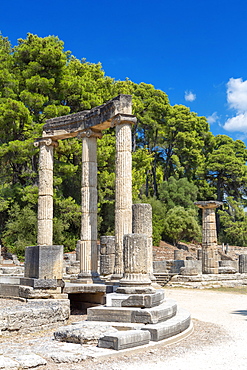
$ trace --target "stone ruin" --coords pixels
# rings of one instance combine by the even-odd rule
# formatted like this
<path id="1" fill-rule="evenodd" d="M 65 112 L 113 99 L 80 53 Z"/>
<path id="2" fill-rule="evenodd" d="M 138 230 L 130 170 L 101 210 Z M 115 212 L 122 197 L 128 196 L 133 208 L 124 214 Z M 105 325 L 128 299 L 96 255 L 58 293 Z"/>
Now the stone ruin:
<path id="1" fill-rule="evenodd" d="M 211 200 L 209 201 L 198 201 L 194 203 L 202 210 L 202 249 L 198 249 L 196 258 L 188 256 L 184 260 L 184 253 L 182 249 L 174 250 L 174 260 L 170 261 L 154 261 L 154 271 L 159 283 L 168 284 L 174 286 L 212 287 L 227 286 L 231 287 L 247 284 L 247 254 L 243 254 L 242 250 L 238 256 L 238 260 L 235 260 L 228 255 L 229 249 L 228 245 L 222 247 L 222 251 L 220 251 L 217 241 L 217 233 L 216 226 L 215 209 L 223 204 L 222 202 Z"/>
<path id="2" fill-rule="evenodd" d="M 47 315 L 47 324 L 59 321 L 59 312 L 61 312 L 60 321 L 65 322 L 68 317 L 68 305 L 78 307 L 88 307 L 87 321 L 78 324 L 79 328 L 75 325 L 71 328 L 65 327 L 55 333 L 55 339 L 65 341 L 75 341 L 75 331 L 80 334 L 82 328 L 88 332 L 97 324 L 98 329 L 98 347 L 111 348 L 118 350 L 146 344 L 152 341 L 158 341 L 184 333 L 190 334 L 192 328 L 190 314 L 185 310 L 178 308 L 176 302 L 165 298 L 163 289 L 157 289 L 153 272 L 152 255 L 152 211 L 150 205 L 144 204 L 132 205 L 132 151 L 131 128 L 136 119 L 132 114 L 132 103 L 130 95 L 120 95 L 105 104 L 90 110 L 48 120 L 43 129 L 42 137 L 36 140 L 35 146 L 40 148 L 39 165 L 38 228 L 37 245 L 27 247 L 25 253 L 25 268 L 24 277 L 20 277 L 18 282 L 0 283 L 0 296 L 5 297 L 16 297 L 34 302 L 42 298 L 42 309 L 55 313 L 52 317 Z M 82 141 L 81 221 L 81 234 L 77 244 L 77 254 L 79 261 L 79 275 L 69 280 L 63 280 L 63 246 L 53 244 L 53 152 L 59 140 L 78 136 Z M 102 136 L 102 131 L 114 126 L 116 131 L 115 233 L 114 237 L 102 236 L 100 250 L 98 251 L 97 238 L 97 142 Z M 21 321 L 22 328 L 30 324 L 30 318 L 25 324 L 25 313 Z M 100 274 L 98 263 L 98 252 L 100 252 Z M 0 330 L 5 331 L 9 328 L 0 326 Z M 78 267 L 75 260 L 74 267 Z M 43 311 L 42 318 L 46 317 Z"/>

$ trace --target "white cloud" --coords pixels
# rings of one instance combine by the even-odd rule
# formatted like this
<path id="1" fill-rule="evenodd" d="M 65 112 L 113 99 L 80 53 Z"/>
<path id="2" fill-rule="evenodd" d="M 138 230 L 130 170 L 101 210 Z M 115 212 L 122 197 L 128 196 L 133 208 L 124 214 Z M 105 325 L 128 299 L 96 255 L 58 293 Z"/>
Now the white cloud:
<path id="1" fill-rule="evenodd" d="M 185 91 L 185 95 L 184 97 L 186 101 L 188 101 L 193 102 L 196 98 L 196 94 L 194 94 L 190 91 Z"/>
<path id="2" fill-rule="evenodd" d="M 238 114 L 234 117 L 228 119 L 225 123 L 223 127 L 228 131 L 238 131 L 242 132 L 247 133 L 247 112 L 243 112 L 245 113 L 240 113 Z"/>
<path id="3" fill-rule="evenodd" d="M 217 112 L 214 112 L 213 114 L 207 117 L 207 120 L 209 124 L 213 124 L 214 123 L 219 119 L 219 115 L 218 117 Z"/>
<path id="4" fill-rule="evenodd" d="M 235 109 L 239 112 L 242 112 L 247 111 L 247 80 L 245 81 L 244 82 L 242 78 L 238 78 L 236 79 L 232 78 L 228 81 L 227 86 L 227 101 L 230 107 L 231 108 Z"/>
<path id="5" fill-rule="evenodd" d="M 233 117 L 228 119 L 223 126 L 225 130 L 230 131 L 237 131 L 247 133 L 247 80 L 243 81 L 243 78 L 230 78 L 227 84 L 227 100 L 229 108 L 230 108 L 236 111 L 236 115 Z"/>

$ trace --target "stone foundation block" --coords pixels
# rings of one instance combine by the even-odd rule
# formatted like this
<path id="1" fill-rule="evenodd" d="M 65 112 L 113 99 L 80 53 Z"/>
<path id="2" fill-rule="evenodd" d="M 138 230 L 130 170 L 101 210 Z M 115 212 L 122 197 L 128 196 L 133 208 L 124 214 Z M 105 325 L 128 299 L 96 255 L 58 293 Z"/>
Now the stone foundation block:
<path id="1" fill-rule="evenodd" d="M 113 335 L 108 335 L 103 337 L 99 339 L 98 343 L 98 347 L 103 348 L 107 348 L 116 350 L 120 350 L 148 344 L 150 340 L 150 334 L 148 331 L 134 330 L 128 330 L 130 331 L 123 332 L 119 332 Z"/>
<path id="2" fill-rule="evenodd" d="M 159 323 L 151 325 L 146 325 L 140 330 L 146 331 L 146 330 L 150 332 L 152 342 L 153 341 L 158 341 L 171 337 L 180 333 L 188 328 L 190 324 L 191 319 L 190 314 L 189 312 L 183 309 L 179 309 L 176 315 L 170 319 L 166 321 Z"/>
<path id="3" fill-rule="evenodd" d="M 69 318 L 70 312 L 70 307 L 69 300 L 48 300 L 39 299 L 29 301 L 24 305 L 2 308 L 0 311 L 0 329 L 2 333 L 10 331 L 15 331 L 28 332 L 32 330 L 36 330 L 37 328 L 42 329 L 42 328 L 57 322 L 65 322 Z"/>

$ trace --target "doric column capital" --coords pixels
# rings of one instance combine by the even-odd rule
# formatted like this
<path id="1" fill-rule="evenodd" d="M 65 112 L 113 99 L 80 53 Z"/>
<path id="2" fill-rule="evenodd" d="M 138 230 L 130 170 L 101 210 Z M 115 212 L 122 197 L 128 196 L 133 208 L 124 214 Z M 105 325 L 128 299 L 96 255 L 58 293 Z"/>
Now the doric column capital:
<path id="1" fill-rule="evenodd" d="M 95 137 L 101 139 L 102 137 L 102 132 L 99 130 L 87 129 L 78 133 L 77 138 L 82 138 L 86 137 L 88 138 Z"/>
<path id="2" fill-rule="evenodd" d="M 58 142 L 53 140 L 51 140 L 53 139 L 48 137 L 46 138 L 40 138 L 36 139 L 36 142 L 35 140 L 34 145 L 35 147 L 39 147 L 41 144 L 45 144 L 47 146 L 52 146 L 56 147 L 58 146 Z"/>
<path id="3" fill-rule="evenodd" d="M 114 116 L 111 122 L 111 127 L 115 127 L 116 125 L 123 124 L 127 124 L 125 123 L 131 124 L 135 124 L 137 122 L 137 118 L 133 115 L 127 114 L 116 114 L 118 115 Z"/>
<path id="4" fill-rule="evenodd" d="M 214 209 L 219 207 L 224 204 L 223 203 L 223 202 L 212 200 L 208 200 L 210 201 L 197 201 L 193 203 L 200 208 L 205 209 L 209 209 L 207 208 Z"/>

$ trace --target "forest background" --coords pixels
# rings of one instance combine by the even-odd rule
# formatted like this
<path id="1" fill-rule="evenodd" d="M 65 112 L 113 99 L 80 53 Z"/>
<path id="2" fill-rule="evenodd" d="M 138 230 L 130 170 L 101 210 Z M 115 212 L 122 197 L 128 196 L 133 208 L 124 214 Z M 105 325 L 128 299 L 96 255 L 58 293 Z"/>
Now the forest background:
<path id="1" fill-rule="evenodd" d="M 201 242 L 200 210 L 193 204 L 197 200 L 214 200 L 223 201 L 223 206 L 216 212 L 219 230 L 219 241 L 235 245 L 247 246 L 247 218 L 245 210 L 247 203 L 247 168 L 246 164 L 247 152 L 244 142 L 222 135 L 214 136 L 210 131 L 207 119 L 199 116 L 184 105 L 170 105 L 167 94 L 151 85 L 144 83 L 137 84 L 129 80 L 117 81 L 106 75 L 101 65 L 78 59 L 69 52 L 64 50 L 64 43 L 56 37 L 50 36 L 42 38 L 29 33 L 26 39 L 18 39 L 18 46 L 12 47 L 7 37 L 0 36 L 0 244 L 19 256 L 23 256 L 25 247 L 36 244 L 37 222 L 38 176 L 38 150 L 33 144 L 36 138 L 42 135 L 42 127 L 47 119 L 80 111 L 100 105 L 120 94 L 131 94 L 133 102 L 133 114 L 138 118 L 132 132 L 133 166 L 133 203 L 141 202 L 150 203 L 153 209 L 153 231 L 154 245 L 158 245 L 161 239 L 171 242 L 175 245 L 181 241 Z M 81 143 L 80 139 L 75 138 L 59 142 L 54 155 L 54 244 L 63 244 L 66 251 L 74 250 L 80 234 Z M 109 128 L 98 142 L 98 229 L 99 235 L 114 235 L 115 131 Z"/>

